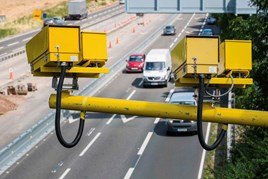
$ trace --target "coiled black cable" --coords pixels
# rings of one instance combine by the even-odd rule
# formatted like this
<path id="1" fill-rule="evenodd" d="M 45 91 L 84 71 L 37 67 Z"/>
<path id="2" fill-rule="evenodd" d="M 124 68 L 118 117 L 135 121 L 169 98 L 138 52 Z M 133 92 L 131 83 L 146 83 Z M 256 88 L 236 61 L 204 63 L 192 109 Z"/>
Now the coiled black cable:
<path id="1" fill-rule="evenodd" d="M 202 115 L 203 105 L 204 87 L 204 75 L 202 74 L 200 75 L 199 76 L 199 83 L 198 96 L 197 113 L 197 130 L 199 141 L 201 145 L 204 149 L 208 151 L 213 150 L 220 144 L 224 137 L 226 133 L 226 130 L 222 128 L 222 129 L 218 137 L 215 142 L 211 145 L 206 144 L 205 140 L 204 140 L 202 124 Z"/>
<path id="2" fill-rule="evenodd" d="M 76 136 L 74 140 L 73 141 L 69 143 L 65 141 L 62 135 L 61 130 L 60 124 L 61 112 L 61 94 L 64 81 L 64 79 L 66 72 L 66 66 L 61 66 L 61 71 L 57 88 L 56 105 L 55 125 L 55 127 L 56 135 L 59 141 L 63 146 L 67 148 L 71 148 L 75 146 L 79 141 L 81 138 L 83 132 L 84 126 L 84 119 L 80 118 L 79 128 Z"/>

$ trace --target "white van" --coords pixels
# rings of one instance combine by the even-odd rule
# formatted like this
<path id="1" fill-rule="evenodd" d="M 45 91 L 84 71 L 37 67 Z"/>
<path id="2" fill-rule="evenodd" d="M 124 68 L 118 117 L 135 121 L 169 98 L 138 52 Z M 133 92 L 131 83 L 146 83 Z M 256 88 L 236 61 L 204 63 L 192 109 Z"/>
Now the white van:
<path id="1" fill-rule="evenodd" d="M 167 87 L 167 84 L 170 79 L 171 75 L 171 57 L 169 49 L 152 49 L 148 54 L 145 61 L 143 73 L 143 85 L 144 87 L 148 86 L 159 85 L 166 87 Z"/>

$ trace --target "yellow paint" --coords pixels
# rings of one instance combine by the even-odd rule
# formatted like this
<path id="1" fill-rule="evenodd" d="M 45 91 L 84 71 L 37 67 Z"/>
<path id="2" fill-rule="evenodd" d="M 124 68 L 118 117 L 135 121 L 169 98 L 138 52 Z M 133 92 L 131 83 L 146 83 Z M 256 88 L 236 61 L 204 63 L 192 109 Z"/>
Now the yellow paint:
<path id="1" fill-rule="evenodd" d="M 232 82 L 231 78 L 225 77 L 227 78 L 213 77 L 210 81 L 206 79 L 205 82 L 207 85 L 208 81 L 210 85 L 216 85 L 220 87 L 230 87 L 232 83 Z M 246 85 L 252 85 L 253 83 L 253 79 L 251 78 L 233 78 L 234 86 L 236 88 L 245 88 Z M 196 78 L 179 78 L 181 79 L 177 80 L 175 85 L 178 86 L 197 86 L 198 84 L 198 79 Z"/>
<path id="2" fill-rule="evenodd" d="M 197 65 L 197 73 L 208 74 L 217 74 L 217 70 L 219 55 L 218 51 L 219 45 L 219 37 L 215 36 L 210 37 L 192 36 L 187 36 L 183 39 L 182 39 L 172 51 L 171 53 L 172 59 L 172 69 L 175 74 L 176 79 L 183 77 L 193 77 L 195 72 L 193 66 L 195 64 Z M 193 62 L 195 57 L 196 59 L 196 63 Z"/>
<path id="3" fill-rule="evenodd" d="M 197 111 L 196 106 L 188 106 L 165 103 L 140 101 L 107 98 L 91 97 L 76 96 L 72 96 L 67 92 L 62 92 L 62 109 L 70 110 L 85 111 L 118 114 L 152 117 L 168 118 L 175 119 L 179 119 L 196 120 L 197 116 Z M 212 108 L 211 104 L 204 104 L 203 109 L 203 122 L 213 122 L 227 124 L 233 124 L 246 125 L 268 127 L 268 111 L 260 111 L 248 110 L 213 107 Z M 49 104 L 50 108 L 55 108 L 56 104 L 56 95 L 52 94 L 49 100 Z"/>
<path id="4" fill-rule="evenodd" d="M 42 66 L 54 66 L 58 60 L 62 62 L 76 62 L 80 61 L 79 52 L 80 54 L 80 46 L 79 42 L 80 34 L 80 28 L 77 26 L 68 27 L 70 26 L 46 26 L 26 44 L 26 50 L 29 64 L 30 63 L 34 71 L 39 69 Z M 59 55 L 59 58 L 56 56 Z"/>
<path id="5" fill-rule="evenodd" d="M 86 115 L 86 111 L 81 111 L 80 114 L 80 119 L 85 120 Z"/>
<path id="6" fill-rule="evenodd" d="M 88 32 L 83 32 L 81 33 L 82 43 L 82 58 L 85 60 L 94 60 L 101 61 L 99 60 L 107 61 L 108 57 L 107 50 L 107 37 L 106 33 Z"/>
<path id="7" fill-rule="evenodd" d="M 31 71 L 34 76 L 54 76 L 60 74 L 59 62 L 67 62 L 71 64 L 71 69 L 67 70 L 66 75 L 68 77 L 75 75 L 79 77 L 97 78 L 102 73 L 107 73 L 110 71 L 108 69 L 103 67 L 108 58 L 107 51 L 106 42 L 106 38 L 107 38 L 105 33 L 87 32 L 80 33 L 80 26 L 56 26 L 46 26 L 26 44 L 26 49 L 28 61 L 31 65 Z"/>
<path id="8" fill-rule="evenodd" d="M 245 73 L 247 74 L 252 68 L 252 44 L 250 40 L 225 40 L 220 46 L 220 57 L 219 70 L 219 74 L 221 74 L 225 72 L 226 71 L 237 71 L 241 73 Z"/>

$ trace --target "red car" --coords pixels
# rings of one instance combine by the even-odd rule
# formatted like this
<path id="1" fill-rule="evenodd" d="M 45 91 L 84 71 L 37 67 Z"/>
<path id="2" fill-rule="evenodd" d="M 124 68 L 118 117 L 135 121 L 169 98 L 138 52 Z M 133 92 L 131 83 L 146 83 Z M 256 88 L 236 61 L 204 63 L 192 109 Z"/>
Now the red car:
<path id="1" fill-rule="evenodd" d="M 134 54 L 130 55 L 130 56 L 128 60 L 125 61 L 127 61 L 126 68 L 126 72 L 143 72 L 143 70 L 145 59 L 145 54 Z"/>

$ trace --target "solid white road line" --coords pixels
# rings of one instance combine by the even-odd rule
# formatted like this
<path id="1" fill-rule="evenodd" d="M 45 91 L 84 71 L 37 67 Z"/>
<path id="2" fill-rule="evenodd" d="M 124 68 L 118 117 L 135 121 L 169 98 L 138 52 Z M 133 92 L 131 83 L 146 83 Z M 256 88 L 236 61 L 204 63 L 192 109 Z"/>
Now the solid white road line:
<path id="1" fill-rule="evenodd" d="M 150 139 L 153 134 L 153 132 L 149 132 L 146 137 L 140 149 L 137 154 L 140 155 L 142 155 Z"/>
<path id="2" fill-rule="evenodd" d="M 67 168 L 69 169 L 66 169 L 64 173 L 58 178 L 61 179 L 62 179 L 70 172 L 71 168 Z"/>
<path id="3" fill-rule="evenodd" d="M 160 118 L 156 118 L 154 122 L 154 124 L 157 124 L 159 122 Z"/>
<path id="4" fill-rule="evenodd" d="M 29 40 L 33 37 L 28 37 L 30 38 L 23 39 L 22 42 L 24 42 Z"/>
<path id="5" fill-rule="evenodd" d="M 106 125 L 109 125 L 115 117 L 116 115 L 115 113 L 106 123 Z"/>
<path id="6" fill-rule="evenodd" d="M 126 174 L 124 178 L 125 179 L 130 179 L 131 176 L 134 170 L 134 168 L 129 168 L 129 169 Z"/>
<path id="7" fill-rule="evenodd" d="M 85 148 L 79 155 L 81 158 L 83 156 L 92 145 L 97 139 L 101 134 L 100 131 L 93 139 Z"/>
<path id="8" fill-rule="evenodd" d="M 133 90 L 131 94 L 125 99 L 128 100 L 133 96 L 136 91 L 137 90 Z"/>
<path id="9" fill-rule="evenodd" d="M 11 46 L 19 43 L 18 41 L 13 43 L 7 45 L 7 46 Z"/>
<path id="10" fill-rule="evenodd" d="M 174 42 L 168 47 L 171 48 L 174 46 Z"/>
<path id="11" fill-rule="evenodd" d="M 202 177 L 203 170 L 205 158 L 206 152 L 207 151 L 203 149 L 202 153 L 202 157 L 201 158 L 199 170 L 197 179 L 201 179 Z M 206 134 L 205 142 L 208 143 L 209 133 L 210 133 L 211 123 L 208 123 Z"/>

